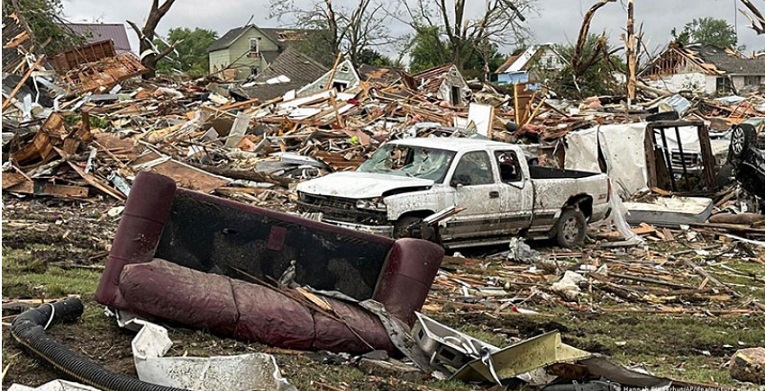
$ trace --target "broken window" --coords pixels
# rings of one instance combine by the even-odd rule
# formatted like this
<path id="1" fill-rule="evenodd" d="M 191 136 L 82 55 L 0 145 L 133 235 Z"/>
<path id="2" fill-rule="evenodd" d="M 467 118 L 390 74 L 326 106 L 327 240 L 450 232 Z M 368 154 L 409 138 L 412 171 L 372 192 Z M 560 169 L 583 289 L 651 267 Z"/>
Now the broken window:
<path id="1" fill-rule="evenodd" d="M 452 182 L 466 186 L 481 185 L 494 183 L 489 157 L 487 153 L 483 151 L 468 152 L 462 157 L 454 172 Z"/>
<path id="2" fill-rule="evenodd" d="M 732 87 L 730 79 L 727 77 L 718 77 L 716 80 L 716 91 L 719 93 L 727 93 L 732 91 Z"/>
<path id="3" fill-rule="evenodd" d="M 457 86 L 451 86 L 450 89 L 450 103 L 454 106 L 458 106 L 461 102 L 461 91 L 459 87 Z"/>
<path id="4" fill-rule="evenodd" d="M 516 182 L 522 180 L 522 174 L 520 165 L 515 151 L 497 151 L 495 153 L 500 173 L 500 180 L 504 183 Z"/>
<path id="5" fill-rule="evenodd" d="M 259 68 L 257 67 L 252 67 L 251 70 L 251 76 L 257 76 L 259 72 Z"/>
<path id="6" fill-rule="evenodd" d="M 755 85 L 760 85 L 762 80 L 760 76 L 745 76 L 744 79 L 744 85 L 750 86 Z"/>
<path id="7" fill-rule="evenodd" d="M 251 38 L 249 41 L 250 46 L 249 53 L 249 57 L 253 58 L 258 56 L 259 54 L 259 43 L 257 38 Z"/>
<path id="8" fill-rule="evenodd" d="M 379 149 L 365 162 L 358 168 L 359 172 L 377 173 L 433 180 L 437 183 L 442 183 L 454 156 L 455 152 L 422 147 L 401 146 L 394 144 L 387 144 Z"/>
<path id="9" fill-rule="evenodd" d="M 339 92 L 342 92 L 348 88 L 348 82 L 340 81 L 333 81 L 332 84 L 332 88 L 333 88 Z"/>

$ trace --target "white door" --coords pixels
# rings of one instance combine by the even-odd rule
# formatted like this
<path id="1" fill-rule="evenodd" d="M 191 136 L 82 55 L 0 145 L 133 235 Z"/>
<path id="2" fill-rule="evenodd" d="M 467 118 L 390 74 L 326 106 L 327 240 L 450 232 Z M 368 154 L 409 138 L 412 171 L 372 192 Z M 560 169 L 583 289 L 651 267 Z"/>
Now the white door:
<path id="1" fill-rule="evenodd" d="M 454 239 L 489 235 L 500 231 L 499 222 L 499 213 L 501 209 L 501 185 L 496 183 L 494 173 L 489 154 L 485 151 L 473 151 L 463 155 L 455 168 L 449 183 L 453 187 L 455 196 L 455 203 L 458 208 L 467 208 L 448 221 L 445 228 L 442 232 L 442 238 L 449 240 Z"/>

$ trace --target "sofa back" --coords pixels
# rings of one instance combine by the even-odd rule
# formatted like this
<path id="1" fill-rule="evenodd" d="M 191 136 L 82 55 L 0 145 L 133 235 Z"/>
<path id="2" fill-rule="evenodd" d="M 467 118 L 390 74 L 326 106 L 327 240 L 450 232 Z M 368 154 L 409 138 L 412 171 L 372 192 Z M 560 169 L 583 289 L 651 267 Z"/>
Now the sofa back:
<path id="1" fill-rule="evenodd" d="M 300 285 L 309 285 L 315 289 L 339 291 L 357 300 L 375 299 L 385 304 L 391 314 L 408 323 L 414 320 L 413 312 L 422 306 L 443 257 L 443 248 L 420 239 L 393 239 L 343 228 L 285 213 L 249 205 L 193 191 L 177 188 L 172 179 L 153 173 L 143 172 L 138 174 L 131 190 L 96 296 L 100 303 L 127 310 L 132 306 L 122 298 L 118 288 L 120 275 L 125 265 L 160 258 L 194 270 L 219 274 L 250 282 L 274 282 L 294 263 L 294 282 Z"/>

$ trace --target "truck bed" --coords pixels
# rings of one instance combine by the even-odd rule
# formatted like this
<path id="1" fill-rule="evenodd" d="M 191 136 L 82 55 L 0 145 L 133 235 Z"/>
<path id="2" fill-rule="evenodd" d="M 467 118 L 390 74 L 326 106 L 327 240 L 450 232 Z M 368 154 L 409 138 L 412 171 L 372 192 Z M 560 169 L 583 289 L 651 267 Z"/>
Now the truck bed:
<path id="1" fill-rule="evenodd" d="M 541 166 L 534 165 L 529 167 L 529 171 L 531 179 L 554 179 L 558 178 L 579 179 L 597 175 L 600 173 L 582 171 L 561 169 Z"/>

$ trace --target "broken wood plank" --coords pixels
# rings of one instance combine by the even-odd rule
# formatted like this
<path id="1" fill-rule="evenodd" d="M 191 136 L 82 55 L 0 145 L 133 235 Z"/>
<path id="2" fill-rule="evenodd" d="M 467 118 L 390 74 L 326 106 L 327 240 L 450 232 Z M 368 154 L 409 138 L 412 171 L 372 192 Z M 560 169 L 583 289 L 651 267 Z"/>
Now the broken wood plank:
<path id="1" fill-rule="evenodd" d="M 45 57 L 44 55 L 39 57 L 36 61 L 24 74 L 16 86 L 6 98 L 5 102 L 2 105 L 2 111 L 4 112 L 10 106 L 13 99 L 16 95 L 21 89 L 34 70 L 41 64 Z"/>
<path id="2" fill-rule="evenodd" d="M 121 193 L 113 189 L 104 183 L 99 179 L 93 175 L 89 173 L 85 173 L 84 170 L 75 163 L 70 161 L 66 162 L 89 184 L 104 193 L 108 195 L 113 197 L 118 200 L 123 201 L 125 200 L 125 196 Z M 58 153 L 63 154 L 63 150 Z"/>
<path id="3" fill-rule="evenodd" d="M 27 178 L 19 173 L 3 172 L 2 175 L 2 189 L 5 190 L 9 188 L 17 185 L 23 182 L 27 181 Z"/>
<path id="4" fill-rule="evenodd" d="M 41 196 L 48 196 L 64 198 L 88 198 L 89 194 L 89 190 L 87 187 L 64 185 L 60 185 L 38 180 L 33 182 L 25 181 L 3 190 L 8 192 Z M 3 176 L 5 179 L 5 172 Z"/>

